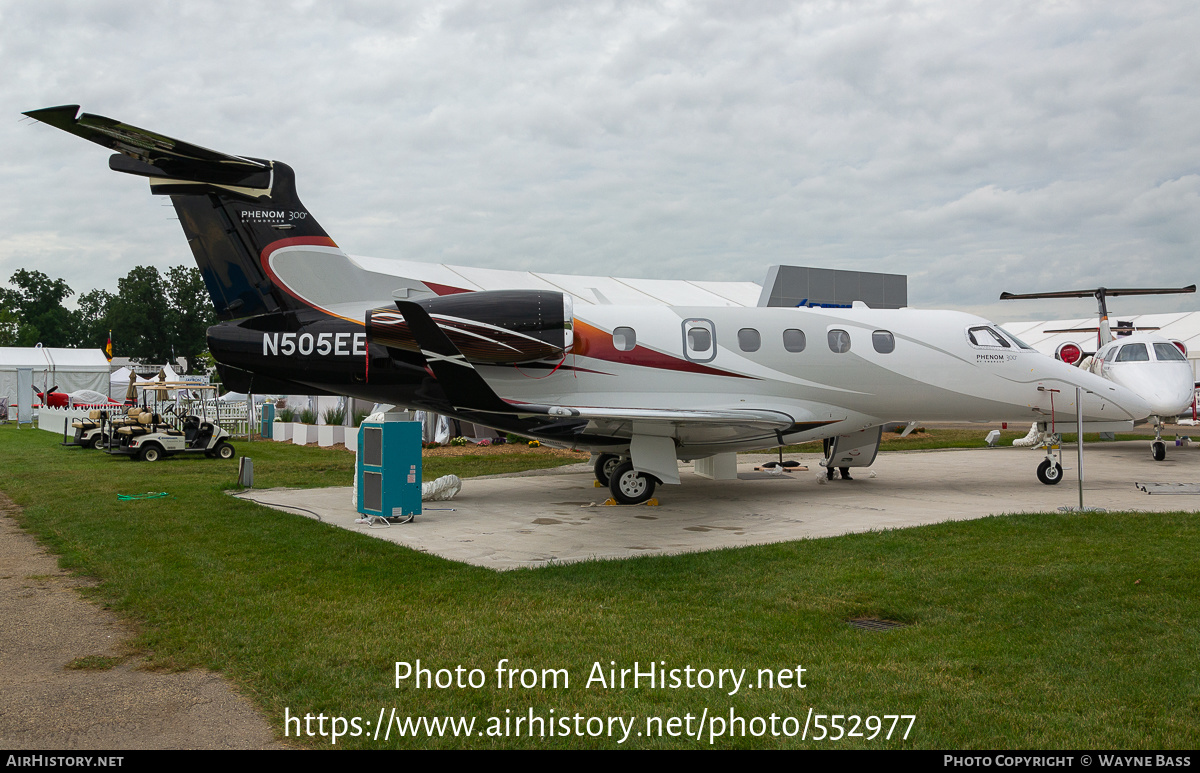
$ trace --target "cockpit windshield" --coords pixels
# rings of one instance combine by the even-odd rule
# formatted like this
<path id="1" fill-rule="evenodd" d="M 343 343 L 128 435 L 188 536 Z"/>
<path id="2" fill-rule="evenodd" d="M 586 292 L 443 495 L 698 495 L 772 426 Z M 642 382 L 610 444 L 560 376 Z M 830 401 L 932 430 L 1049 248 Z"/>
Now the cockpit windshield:
<path id="1" fill-rule="evenodd" d="M 1005 328 L 1000 328 L 1006 336 L 1018 345 L 1022 349 L 1033 351 L 1033 347 L 1024 342 L 1019 338 Z"/>
<path id="2" fill-rule="evenodd" d="M 1115 362 L 1144 362 L 1149 361 L 1149 355 L 1145 343 L 1133 343 L 1122 346 L 1116 357 Z"/>
<path id="3" fill-rule="evenodd" d="M 1185 357 L 1179 349 L 1174 344 L 1168 343 L 1154 343 L 1153 346 L 1156 357 L 1159 361 L 1186 361 Z"/>
<path id="4" fill-rule="evenodd" d="M 968 339 L 972 345 L 979 347 L 1000 348 L 1012 348 L 1009 342 L 993 328 L 985 326 L 970 327 L 967 332 Z"/>

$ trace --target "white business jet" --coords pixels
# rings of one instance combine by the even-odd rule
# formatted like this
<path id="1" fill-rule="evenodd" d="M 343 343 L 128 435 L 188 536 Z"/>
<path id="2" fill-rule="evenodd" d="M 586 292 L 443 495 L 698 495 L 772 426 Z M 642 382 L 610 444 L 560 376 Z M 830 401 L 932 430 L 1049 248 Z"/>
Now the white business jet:
<path id="1" fill-rule="evenodd" d="M 1095 351 L 1085 351 L 1083 343 L 1065 342 L 1056 349 L 1055 357 L 1118 384 L 1142 397 L 1149 404 L 1150 414 L 1147 420 L 1154 425 L 1155 438 L 1151 445 L 1152 458 L 1157 461 L 1165 460 L 1166 444 L 1160 439 L 1164 424 L 1189 411 L 1195 398 L 1194 372 L 1186 359 L 1186 348 L 1183 343 L 1149 332 L 1152 328 L 1117 327 L 1115 337 L 1108 316 L 1106 296 L 1195 293 L 1196 285 L 1186 287 L 1173 289 L 1129 288 L 1121 289 L 1099 288 L 1084 290 L 1023 294 L 1001 293 L 1000 300 L 1093 297 L 1097 298 L 1099 323 L 1097 327 L 1044 331 L 1050 333 L 1097 334 Z"/>
<path id="2" fill-rule="evenodd" d="M 679 484 L 678 460 L 704 461 L 714 477 L 726 477 L 737 452 L 834 437 L 826 466 L 867 466 L 874 461 L 884 423 L 911 419 L 972 421 L 1075 420 L 1075 386 L 1084 387 L 1083 420 L 1107 428 L 1126 428 L 1151 413 L 1146 400 L 1118 384 L 1040 354 L 980 317 L 958 312 L 853 308 L 787 308 L 613 303 L 600 288 L 613 279 L 489 272 L 484 283 L 464 281 L 465 269 L 348 256 L 299 201 L 293 169 L 279 162 L 220 153 L 79 110 L 75 105 L 29 111 L 28 116 L 115 151 L 110 168 L 148 179 L 152 193 L 170 196 L 221 321 L 207 331 L 226 386 L 242 393 L 341 394 L 432 411 L 594 453 L 596 473 L 620 503 L 644 503 L 660 483 Z M 1063 477 L 1061 467 L 1048 452 L 1038 477 L 1053 483 Z"/>

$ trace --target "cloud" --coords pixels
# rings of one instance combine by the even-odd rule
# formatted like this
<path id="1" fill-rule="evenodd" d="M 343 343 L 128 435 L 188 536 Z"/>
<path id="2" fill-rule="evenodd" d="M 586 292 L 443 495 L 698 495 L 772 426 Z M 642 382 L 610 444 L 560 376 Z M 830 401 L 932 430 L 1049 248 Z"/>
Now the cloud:
<path id="1" fill-rule="evenodd" d="M 0 3 L 0 102 L 20 110 L 67 102 L 212 148 L 284 160 L 297 169 L 301 197 L 339 243 L 359 254 L 564 272 L 761 281 L 768 264 L 784 262 L 911 274 L 910 298 L 923 305 L 990 304 L 1001 289 L 1053 289 L 1072 279 L 1153 284 L 1186 273 L 1194 259 L 1200 115 L 1200 64 L 1192 52 L 1200 27 L 1200 11 L 1190 3 L 776 2 L 749 3 L 359 2 L 333 4 L 244 2 L 219 15 L 206 3 L 94 2 Z M 0 138 L 20 161 L 3 164 L 0 279 L 12 273 L 31 252 L 73 267 L 72 287 L 108 287 L 132 265 L 188 262 L 187 246 L 139 181 L 109 173 L 100 150 L 49 129 L 13 122 L 0 128 Z"/>

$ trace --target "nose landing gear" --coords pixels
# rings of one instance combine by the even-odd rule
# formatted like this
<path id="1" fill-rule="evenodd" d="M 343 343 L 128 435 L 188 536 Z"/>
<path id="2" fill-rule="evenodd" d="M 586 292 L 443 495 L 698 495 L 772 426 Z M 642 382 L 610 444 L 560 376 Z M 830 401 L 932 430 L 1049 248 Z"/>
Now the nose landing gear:
<path id="1" fill-rule="evenodd" d="M 1019 444 L 1030 446 L 1045 446 L 1046 454 L 1044 461 L 1037 467 L 1037 476 L 1040 482 L 1047 485 L 1056 485 L 1063 479 L 1063 468 L 1054 453 L 1059 450 L 1060 438 L 1057 434 L 1044 430 L 1044 425 L 1034 424 L 1029 436 Z"/>
<path id="2" fill-rule="evenodd" d="M 1062 466 L 1051 458 L 1047 458 L 1041 463 L 1037 469 L 1037 477 L 1043 484 L 1052 485 L 1059 483 L 1062 479 L 1063 475 L 1063 471 Z"/>
<path id="3" fill-rule="evenodd" d="M 1155 439 L 1151 445 L 1151 454 L 1154 461 L 1162 461 L 1165 459 L 1166 445 L 1161 439 L 1161 435 L 1164 424 L 1161 417 L 1155 416 L 1153 418 L 1155 425 Z"/>

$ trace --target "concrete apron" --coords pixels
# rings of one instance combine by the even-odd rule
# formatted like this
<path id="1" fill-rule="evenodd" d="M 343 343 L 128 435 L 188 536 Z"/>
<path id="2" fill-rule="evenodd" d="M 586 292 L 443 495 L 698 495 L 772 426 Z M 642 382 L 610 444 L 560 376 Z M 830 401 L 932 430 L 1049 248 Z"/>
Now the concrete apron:
<path id="1" fill-rule="evenodd" d="M 411 523 L 375 529 L 355 522 L 359 516 L 351 507 L 352 488 L 250 490 L 239 495 L 297 515 L 310 515 L 287 506 L 318 512 L 322 521 L 453 560 L 498 570 L 589 560 L 682 553 L 913 526 L 1006 513 L 1045 512 L 1079 505 L 1075 447 L 1063 446 L 1064 479 L 1055 486 L 1043 485 L 1034 474 L 1044 452 L 1019 448 L 881 453 L 873 467 L 852 469 L 853 480 L 826 481 L 816 455 L 791 455 L 810 469 L 783 475 L 768 475 L 752 469 L 775 455 L 740 456 L 738 481 L 713 481 L 695 475 L 691 465 L 681 465 L 682 485 L 657 487 L 658 506 L 598 506 L 609 496 L 606 488 L 596 488 L 590 468 L 580 464 L 555 470 L 467 479 L 454 501 L 425 503 L 425 511 Z M 1200 495 L 1154 496 L 1137 489 L 1135 483 L 1200 483 L 1200 448 L 1168 445 L 1166 461 L 1153 462 L 1147 441 L 1121 441 L 1085 446 L 1084 505 L 1108 510 L 1200 511 Z"/>

